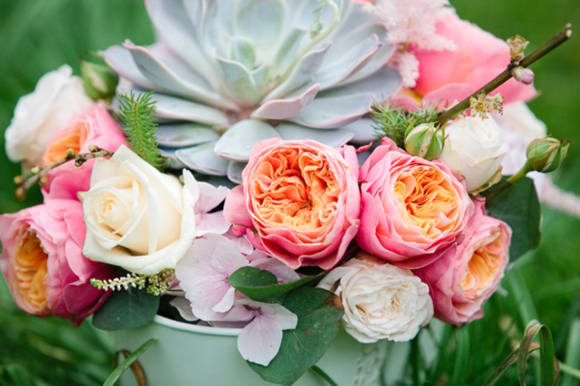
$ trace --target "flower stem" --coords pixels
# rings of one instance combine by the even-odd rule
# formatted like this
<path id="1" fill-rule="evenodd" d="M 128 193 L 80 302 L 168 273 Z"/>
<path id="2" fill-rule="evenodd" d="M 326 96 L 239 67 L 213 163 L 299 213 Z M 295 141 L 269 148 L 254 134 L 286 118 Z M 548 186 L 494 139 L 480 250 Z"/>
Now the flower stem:
<path id="1" fill-rule="evenodd" d="M 443 124 L 449 120 L 449 119 L 467 109 L 470 105 L 470 99 L 482 92 L 486 94 L 486 95 L 507 81 L 512 77 L 512 70 L 516 67 L 520 66 L 526 68 L 539 59 L 569 39 L 572 34 L 571 25 L 567 24 L 564 29 L 543 45 L 527 56 L 519 62 L 511 62 L 505 70 L 488 83 L 460 102 L 448 110 L 441 112 L 437 119 L 437 124 Z"/>
<path id="2" fill-rule="evenodd" d="M 507 177 L 507 182 L 513 185 L 514 184 L 519 180 L 522 178 L 526 176 L 526 174 L 532 170 L 530 166 L 528 161 L 526 161 L 526 162 L 522 168 L 514 175 L 513 175 L 508 178 Z"/>
<path id="3" fill-rule="evenodd" d="M 331 386 L 338 386 L 336 382 L 335 382 L 321 369 L 318 366 L 314 365 L 310 367 L 312 368 L 311 369 L 319 375 Z"/>
<path id="4" fill-rule="evenodd" d="M 46 166 L 39 170 L 31 176 L 25 179 L 18 177 L 20 182 L 16 191 L 16 197 L 19 201 L 23 201 L 25 198 L 27 190 L 37 183 L 44 184 L 43 181 L 46 181 L 46 175 L 54 169 L 70 161 L 75 161 L 75 166 L 80 166 L 85 162 L 91 159 L 102 157 L 109 157 L 114 154 L 104 149 L 93 146 L 90 153 L 74 154 L 71 149 L 67 150 L 67 157 L 52 164 Z"/>

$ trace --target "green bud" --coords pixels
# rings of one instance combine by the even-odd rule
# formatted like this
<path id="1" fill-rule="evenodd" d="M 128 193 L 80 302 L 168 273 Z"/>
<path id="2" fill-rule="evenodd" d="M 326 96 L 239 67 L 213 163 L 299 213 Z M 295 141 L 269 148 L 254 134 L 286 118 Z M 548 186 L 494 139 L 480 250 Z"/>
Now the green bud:
<path id="1" fill-rule="evenodd" d="M 420 124 L 409 131 L 405 138 L 405 148 L 408 153 L 414 156 L 418 156 L 430 160 L 437 159 L 440 155 L 443 149 L 444 141 L 442 130 L 438 130 L 433 124 Z"/>
<path id="2" fill-rule="evenodd" d="M 528 162 L 532 170 L 547 173 L 556 170 L 562 162 L 567 156 L 568 150 L 570 145 L 570 141 L 560 141 L 554 138 L 549 137 L 542 139 L 536 139 L 529 144 L 526 151 Z"/>
<path id="3" fill-rule="evenodd" d="M 118 77 L 116 73 L 111 70 L 108 66 L 89 62 L 83 60 L 81 64 L 81 75 L 86 94 L 95 99 L 102 99 L 114 97 L 116 87 L 118 82 Z"/>

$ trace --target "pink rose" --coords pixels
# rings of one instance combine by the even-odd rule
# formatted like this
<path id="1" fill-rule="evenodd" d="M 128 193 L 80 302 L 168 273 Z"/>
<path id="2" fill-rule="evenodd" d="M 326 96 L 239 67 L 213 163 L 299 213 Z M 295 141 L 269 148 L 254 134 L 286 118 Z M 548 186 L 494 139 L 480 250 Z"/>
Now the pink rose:
<path id="1" fill-rule="evenodd" d="M 446 322 L 458 325 L 470 322 L 483 316 L 483 305 L 496 290 L 503 275 L 509 260 L 509 248 L 512 231 L 506 223 L 486 215 L 483 203 L 478 202 L 476 211 L 465 233 L 467 237 L 462 243 L 450 249 L 439 259 L 433 263 L 415 272 L 425 282 L 429 284 L 434 304 L 436 317 Z"/>
<path id="2" fill-rule="evenodd" d="M 1 267 L 15 302 L 25 312 L 39 316 L 52 316 L 72 320 L 75 326 L 80 325 L 85 318 L 96 311 L 108 297 L 109 293 L 97 289 L 90 284 L 90 278 L 106 279 L 114 277 L 109 266 L 90 261 L 83 256 L 82 251 L 86 230 L 81 203 L 75 200 L 47 199 L 45 204 L 28 208 L 19 212 L 0 216 L 0 236 L 2 243 Z"/>
<path id="3" fill-rule="evenodd" d="M 65 158 L 67 149 L 71 148 L 77 153 L 88 153 L 91 144 L 115 153 L 121 144 L 127 144 L 124 135 L 119 126 L 102 105 L 96 104 L 71 117 L 68 124 L 57 131 L 50 139 L 39 162 L 41 167 L 54 163 Z M 62 179 L 72 179 L 83 182 L 84 186 L 79 186 L 80 191 L 89 189 L 89 180 L 83 176 L 90 173 L 95 160 L 89 160 L 80 167 L 76 167 L 72 161 L 54 169 L 48 175 L 49 183 L 43 187 L 45 191 L 49 191 L 54 180 L 61 174 L 68 175 Z"/>
<path id="4" fill-rule="evenodd" d="M 253 146 L 249 162 L 242 174 L 243 185 L 233 189 L 225 201 L 224 215 L 239 233 L 244 233 L 255 247 L 285 262 L 290 268 L 295 269 L 303 265 L 315 265 L 328 269 L 336 265 L 343 256 L 350 242 L 356 235 L 359 223 L 360 197 L 358 186 L 358 162 L 354 148 L 348 146 L 337 150 L 314 141 L 285 141 L 278 138 L 259 142 Z"/>
<path id="5" fill-rule="evenodd" d="M 458 48 L 453 51 L 440 51 L 412 50 L 419 62 L 419 77 L 416 82 L 416 86 L 412 90 L 415 98 L 425 98 L 433 102 L 441 99 L 445 102 L 451 103 L 455 100 L 460 101 L 490 81 L 507 68 L 510 61 L 509 47 L 506 42 L 497 38 L 475 25 L 461 19 L 454 13 L 436 25 L 436 33 L 453 41 Z M 490 94 L 501 93 L 504 97 L 506 103 L 531 100 L 537 93 L 533 85 L 525 85 L 511 79 Z M 399 104 L 405 106 L 413 106 L 416 102 L 410 96 L 404 96 Z"/>
<path id="6" fill-rule="evenodd" d="M 397 147 L 392 140 L 384 138 L 381 146 L 376 148 L 360 169 L 361 191 L 361 221 L 357 239 L 358 245 L 367 252 L 405 268 L 417 268 L 427 265 L 439 257 L 441 253 L 460 239 L 474 208 L 464 184 L 457 179 L 446 165 L 438 161 L 428 161 L 422 158 L 412 156 Z"/>

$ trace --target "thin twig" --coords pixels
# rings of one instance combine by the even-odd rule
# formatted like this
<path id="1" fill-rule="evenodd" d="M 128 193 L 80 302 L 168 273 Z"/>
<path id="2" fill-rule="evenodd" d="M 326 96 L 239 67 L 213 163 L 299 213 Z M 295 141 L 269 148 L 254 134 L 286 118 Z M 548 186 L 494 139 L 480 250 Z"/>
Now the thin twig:
<path id="1" fill-rule="evenodd" d="M 569 39 L 572 35 L 571 24 L 567 24 L 564 29 L 543 45 L 527 56 L 519 62 L 511 62 L 504 71 L 491 81 L 457 104 L 448 110 L 441 112 L 436 120 L 440 124 L 444 123 L 454 116 L 470 107 L 470 99 L 483 91 L 486 95 L 507 81 L 512 77 L 512 70 L 516 67 L 520 66 L 526 68 L 539 59 Z"/>

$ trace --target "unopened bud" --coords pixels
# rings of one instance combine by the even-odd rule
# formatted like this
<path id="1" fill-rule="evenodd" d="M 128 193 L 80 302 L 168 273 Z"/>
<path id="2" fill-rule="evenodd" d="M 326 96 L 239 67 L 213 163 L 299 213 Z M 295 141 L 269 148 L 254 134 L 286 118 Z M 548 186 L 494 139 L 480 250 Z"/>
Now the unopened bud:
<path id="1" fill-rule="evenodd" d="M 433 124 L 420 124 L 409 131 L 405 138 L 405 148 L 408 153 L 414 156 L 418 156 L 430 160 L 437 159 L 440 155 L 443 149 L 444 141 L 442 131 L 437 129 Z"/>
<path id="2" fill-rule="evenodd" d="M 89 146 L 89 151 L 92 153 L 98 152 L 99 151 L 99 147 L 93 144 Z"/>
<path id="3" fill-rule="evenodd" d="M 25 181 L 24 177 L 19 175 L 17 176 L 15 176 L 13 181 L 15 185 L 22 185 Z"/>
<path id="4" fill-rule="evenodd" d="M 48 184 L 48 178 L 45 176 L 41 177 L 38 181 L 38 183 L 40 186 L 44 186 Z"/>
<path id="5" fill-rule="evenodd" d="M 75 166 L 78 167 L 82 166 L 84 162 L 84 160 L 78 159 L 80 160 L 76 160 L 74 163 Z"/>
<path id="6" fill-rule="evenodd" d="M 65 154 L 67 158 L 71 158 L 75 156 L 75 151 L 71 148 L 67 148 L 65 152 Z"/>
<path id="7" fill-rule="evenodd" d="M 554 138 L 549 137 L 542 139 L 536 139 L 529 144 L 526 151 L 528 162 L 532 170 L 547 173 L 556 170 L 562 162 L 567 156 L 568 150 L 570 145 L 570 141 L 560 141 Z"/>
<path id="8" fill-rule="evenodd" d="M 83 80 L 83 85 L 86 93 L 93 99 L 98 99 L 111 98 L 115 93 L 115 89 L 118 82 L 118 75 L 106 65 L 97 64 L 86 61 L 82 61 L 81 66 L 81 76 Z"/>
<path id="9" fill-rule="evenodd" d="M 31 168 L 30 171 L 31 174 L 34 175 L 38 174 L 40 169 L 39 168 L 38 166 L 35 166 Z"/>
<path id="10" fill-rule="evenodd" d="M 513 76 L 517 81 L 522 83 L 526 85 L 532 84 L 534 80 L 534 74 L 532 70 L 527 68 L 524 68 L 520 66 L 518 66 L 512 70 L 512 74 Z"/>
<path id="11" fill-rule="evenodd" d="M 18 188 L 17 188 L 15 192 L 15 196 L 18 201 L 24 201 L 26 198 L 26 191 L 24 188 L 20 187 Z"/>
<path id="12" fill-rule="evenodd" d="M 507 39 L 507 43 L 510 49 L 510 54 L 512 61 L 521 61 L 524 57 L 524 53 L 525 49 L 529 43 L 526 39 L 518 35 Z"/>

